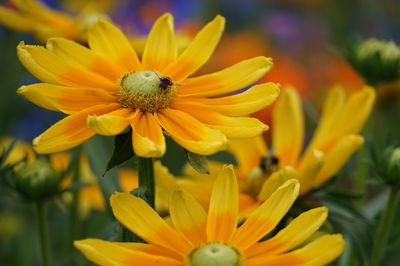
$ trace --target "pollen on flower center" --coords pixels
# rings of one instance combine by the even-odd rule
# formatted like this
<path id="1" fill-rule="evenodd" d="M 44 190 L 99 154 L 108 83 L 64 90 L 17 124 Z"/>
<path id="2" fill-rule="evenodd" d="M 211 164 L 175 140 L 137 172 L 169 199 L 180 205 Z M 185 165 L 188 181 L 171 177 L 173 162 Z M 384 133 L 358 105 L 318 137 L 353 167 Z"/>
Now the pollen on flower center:
<path id="1" fill-rule="evenodd" d="M 138 109 L 144 112 L 155 112 L 160 109 L 167 108 L 175 96 L 175 88 L 171 80 L 167 77 L 162 76 L 158 73 L 154 71 L 135 71 L 123 76 L 117 89 L 116 95 L 123 106 L 134 110 Z"/>
<path id="2" fill-rule="evenodd" d="M 238 266 L 240 261 L 240 255 L 236 249 L 227 245 L 220 243 L 210 243 L 199 248 L 193 251 L 190 255 L 190 266 Z"/>

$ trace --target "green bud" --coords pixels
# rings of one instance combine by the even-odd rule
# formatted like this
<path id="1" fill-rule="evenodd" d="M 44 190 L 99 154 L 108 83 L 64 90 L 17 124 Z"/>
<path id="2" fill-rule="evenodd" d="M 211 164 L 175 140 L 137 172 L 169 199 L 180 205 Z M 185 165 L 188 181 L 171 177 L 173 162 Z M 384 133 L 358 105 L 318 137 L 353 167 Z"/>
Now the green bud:
<path id="1" fill-rule="evenodd" d="M 381 154 L 377 164 L 379 177 L 383 180 L 383 182 L 391 186 L 396 186 L 400 187 L 400 147 L 395 148 L 393 147 L 388 147 Z"/>
<path id="2" fill-rule="evenodd" d="M 53 195 L 57 193 L 59 190 L 60 175 L 58 175 L 54 169 L 48 161 L 44 159 L 37 159 L 30 163 L 25 163 L 18 165 L 15 170 L 16 178 L 16 186 L 17 190 L 29 199 L 34 200 L 40 200 Z"/>
<path id="3" fill-rule="evenodd" d="M 239 265 L 240 260 L 240 256 L 237 251 L 233 248 L 224 244 L 220 243 L 212 243 L 201 247 L 195 250 L 190 256 L 190 265 L 193 266 L 235 266 Z"/>
<path id="4" fill-rule="evenodd" d="M 376 85 L 397 80 L 400 76 L 400 48 L 392 41 L 383 41 L 371 38 L 365 41 L 355 47 L 348 56 L 349 61 L 369 85 Z"/>
<path id="5" fill-rule="evenodd" d="M 396 147 L 392 152 L 389 160 L 387 172 L 388 174 L 391 178 L 393 180 L 400 185 L 400 147 Z"/>

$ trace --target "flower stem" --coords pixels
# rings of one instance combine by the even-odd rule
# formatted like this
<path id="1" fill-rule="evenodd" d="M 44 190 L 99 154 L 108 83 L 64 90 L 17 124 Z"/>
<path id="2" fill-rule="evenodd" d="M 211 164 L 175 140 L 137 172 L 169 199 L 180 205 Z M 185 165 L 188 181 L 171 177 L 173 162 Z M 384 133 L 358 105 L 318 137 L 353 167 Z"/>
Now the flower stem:
<path id="1" fill-rule="evenodd" d="M 144 200 L 153 208 L 155 208 L 155 186 L 154 173 L 153 158 L 147 158 L 139 157 L 138 173 L 139 181 L 139 188 L 144 194 Z"/>
<path id="2" fill-rule="evenodd" d="M 37 221 L 39 232 L 39 236 L 41 253 L 42 265 L 44 266 L 48 266 L 49 264 L 48 244 L 48 240 L 47 225 L 45 207 L 43 201 L 39 201 L 35 203 L 36 205 L 37 217 Z"/>
<path id="3" fill-rule="evenodd" d="M 134 196 L 139 197 L 146 201 L 154 210 L 155 206 L 155 186 L 154 171 L 153 158 L 138 157 L 138 171 L 139 187 L 130 191 Z M 125 228 L 123 228 L 122 235 L 122 240 L 126 242 L 143 242 L 143 240 L 138 237 Z"/>
<path id="4" fill-rule="evenodd" d="M 386 207 L 379 223 L 377 234 L 377 240 L 374 246 L 371 261 L 371 266 L 378 266 L 383 252 L 386 244 L 387 238 L 389 234 L 392 221 L 394 214 L 396 203 L 400 189 L 395 187 L 390 188 L 389 196 Z"/>

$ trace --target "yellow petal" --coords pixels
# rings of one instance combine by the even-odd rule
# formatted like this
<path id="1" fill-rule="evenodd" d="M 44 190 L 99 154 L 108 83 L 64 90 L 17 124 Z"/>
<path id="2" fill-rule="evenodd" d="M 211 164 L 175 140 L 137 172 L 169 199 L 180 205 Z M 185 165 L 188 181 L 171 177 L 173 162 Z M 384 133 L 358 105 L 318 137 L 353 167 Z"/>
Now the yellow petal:
<path id="1" fill-rule="evenodd" d="M 351 94 L 346 101 L 343 100 L 343 89 L 339 87 L 336 87 L 329 96 L 323 110 L 321 121 L 305 154 L 308 156 L 312 149 L 316 148 L 326 153 L 336 144 L 339 139 L 345 135 L 358 133 L 362 128 L 372 109 L 373 104 L 375 100 L 375 90 L 370 87 L 365 87 L 362 89 Z"/>
<path id="2" fill-rule="evenodd" d="M 342 253 L 344 249 L 345 243 L 341 235 L 326 235 L 321 237 L 307 245 L 301 248 L 291 252 L 276 256 L 272 256 L 268 254 L 256 256 L 245 261 L 250 266 L 262 266 L 266 265 L 271 266 L 279 266 L 284 265 L 299 266 L 303 265 L 312 266 L 316 266 L 327 265 L 335 259 Z"/>
<path id="3" fill-rule="evenodd" d="M 321 207 L 319 208 L 315 208 L 306 212 L 304 212 L 288 224 L 284 229 L 280 231 L 273 237 L 267 240 L 258 243 L 250 249 L 248 250 L 247 255 L 251 257 L 261 255 L 273 255 L 280 254 L 287 251 L 291 250 L 299 246 L 316 232 L 324 222 L 326 220 L 328 213 L 328 209 L 325 207 Z"/>
<path id="4" fill-rule="evenodd" d="M 68 61 L 64 60 L 44 47 L 40 46 L 26 45 L 21 42 L 17 48 L 18 56 L 23 65 L 35 76 L 41 81 L 56 84 L 79 87 L 87 87 L 108 89 L 114 91 L 115 89 L 115 83 L 104 77 L 88 70 L 81 66 L 77 63 L 70 60 Z"/>
<path id="5" fill-rule="evenodd" d="M 225 20 L 222 16 L 217 16 L 214 20 L 209 23 L 198 33 L 194 39 L 180 56 L 164 70 L 164 74 L 169 77 L 170 77 L 175 81 L 179 81 L 183 80 L 200 68 L 204 63 L 208 61 L 219 41 L 223 31 L 224 30 Z"/>
<path id="6" fill-rule="evenodd" d="M 233 140 L 229 140 L 229 150 L 234 156 L 238 164 L 238 174 L 240 177 L 244 177 L 249 174 L 252 170 L 260 165 L 260 161 L 263 156 L 267 155 L 268 151 L 264 140 L 261 135 L 254 138 Z"/>
<path id="7" fill-rule="evenodd" d="M 274 149 L 275 154 L 279 159 L 279 164 L 283 166 L 286 165 L 294 165 L 302 149 L 304 136 L 304 120 L 301 100 L 297 92 L 293 89 L 291 87 L 284 89 L 275 106 L 273 112 L 272 142 L 272 146 Z"/>
<path id="8" fill-rule="evenodd" d="M 180 266 L 183 264 L 175 259 L 162 256 L 156 253 L 145 252 L 141 250 L 141 246 L 147 244 L 131 243 L 117 243 L 109 242 L 97 239 L 84 239 L 86 240 L 74 241 L 74 246 L 82 252 L 87 259 L 99 265 L 110 266 L 137 265 L 145 265 L 154 266 L 161 265 Z"/>
<path id="9" fill-rule="evenodd" d="M 39 136 L 33 140 L 34 150 L 39 153 L 52 153 L 67 150 L 80 144 L 91 137 L 95 134 L 87 125 L 86 122 L 87 116 L 95 114 L 98 115 L 104 114 L 112 111 L 118 108 L 118 104 L 111 104 L 107 105 L 99 105 L 88 108 L 65 118 L 53 125 Z"/>
<path id="10" fill-rule="evenodd" d="M 200 77 L 189 78 L 183 82 L 182 86 L 178 86 L 178 96 L 201 97 L 211 97 L 226 94 L 243 88 L 250 85 L 258 80 L 273 67 L 272 59 L 261 56 L 242 61 L 232 66 L 221 71 L 210 74 L 199 76 Z"/>
<path id="11" fill-rule="evenodd" d="M 319 185 L 327 180 L 331 177 L 335 175 L 348 160 L 352 154 L 356 151 L 363 145 L 364 141 L 363 137 L 359 135 L 346 135 L 340 139 L 336 145 L 332 148 L 326 156 L 325 161 L 315 180 L 315 185 Z"/>
<path id="12" fill-rule="evenodd" d="M 237 230 L 233 237 L 232 244 L 240 250 L 245 251 L 269 233 L 279 222 L 288 211 L 298 196 L 299 190 L 299 184 L 297 180 L 291 179 L 273 193 L 270 197 L 248 216 L 246 220 Z"/>
<path id="13" fill-rule="evenodd" d="M 279 94 L 279 85 L 276 83 L 264 83 L 252 87 L 244 92 L 231 96 L 222 97 L 214 98 L 189 98 L 184 100 L 197 101 L 209 106 L 214 110 L 228 116 L 240 116 L 247 115 L 253 113 L 270 104 L 275 101 Z M 177 101 L 181 99 L 177 99 Z"/>
<path id="14" fill-rule="evenodd" d="M 125 130 L 129 125 L 129 119 L 126 117 L 133 111 L 127 108 L 124 108 L 117 110 L 107 114 L 96 116 L 98 115 L 89 115 L 87 118 L 87 123 L 88 127 L 92 129 L 96 134 L 107 136 L 113 136 L 119 134 Z"/>
<path id="15" fill-rule="evenodd" d="M 117 102 L 116 98 L 110 93 L 101 89 L 69 87 L 45 83 L 39 83 L 31 85 L 22 86 L 18 89 L 18 93 L 26 98 L 30 101 L 39 106 L 46 109 L 63 112 L 67 114 L 71 114 L 96 105 Z"/>
<path id="16" fill-rule="evenodd" d="M 135 153 L 139 156 L 144 157 L 161 157 L 165 152 L 166 148 L 164 136 L 162 130 L 158 121 L 153 114 L 147 112 L 143 113 L 142 112 L 138 112 L 134 119 L 131 122 L 131 126 L 133 130 L 132 138 L 132 142 Z"/>
<path id="17" fill-rule="evenodd" d="M 376 95 L 375 90 L 371 87 L 366 86 L 361 90 L 355 92 L 351 94 L 347 101 L 342 110 L 341 115 L 336 122 L 339 127 L 337 135 L 342 136 L 346 134 L 353 134 L 358 132 L 361 130 L 371 111 L 375 100 Z"/>
<path id="18" fill-rule="evenodd" d="M 215 181 L 211 196 L 209 211 L 207 222 L 207 241 L 219 241 L 229 243 L 234 233 L 235 233 L 238 221 L 238 213 L 239 209 L 238 200 L 238 186 L 232 165 L 225 165 L 221 171 L 216 181 Z"/>
<path id="19" fill-rule="evenodd" d="M 0 6 L 0 24 L 15 31 L 24 32 L 29 32 L 33 31 L 34 25 L 31 20 L 28 19 L 21 14 L 20 14 L 9 8 L 7 8 Z"/>
<path id="20" fill-rule="evenodd" d="M 325 156 L 324 153 L 318 150 L 313 150 L 313 153 L 303 161 L 302 162 L 298 169 L 298 179 L 301 185 L 300 188 L 300 195 L 304 194 L 314 187 L 316 178 L 319 172 L 323 166 L 325 160 Z"/>
<path id="21" fill-rule="evenodd" d="M 226 136 L 219 131 L 211 129 L 192 117 L 182 111 L 168 108 L 169 109 L 164 109 L 158 112 L 157 116 L 162 126 L 173 139 L 180 145 L 186 149 L 194 153 L 204 155 L 209 155 L 221 150 L 225 149 L 227 142 Z"/>
<path id="22" fill-rule="evenodd" d="M 3 163 L 4 165 L 17 163 L 18 162 L 26 158 L 27 158 L 29 163 L 35 159 L 35 155 L 32 148 L 28 143 L 21 141 L 17 140 L 19 141 L 16 141 L 12 149 L 6 158 L 6 159 Z M 0 152 L 2 152 L 6 150 L 10 145 L 15 140 L 9 137 L 1 137 L 0 140 Z"/>
<path id="23" fill-rule="evenodd" d="M 149 69 L 158 71 L 161 73 L 167 65 L 173 62 L 177 57 L 177 47 L 175 42 L 176 40 L 174 34 L 174 24 L 172 15 L 168 13 L 157 19 L 152 28 L 149 34 L 143 54 L 142 59 L 143 69 Z"/>
<path id="24" fill-rule="evenodd" d="M 154 161 L 154 171 L 156 186 L 156 207 L 159 212 L 165 211 L 167 213 L 169 206 L 170 195 L 172 191 L 176 190 L 178 186 L 177 183 L 177 179 L 169 172 L 168 168 L 162 165 L 160 161 Z"/>
<path id="25" fill-rule="evenodd" d="M 177 189 L 171 193 L 170 204 L 170 213 L 175 229 L 189 242 L 194 246 L 199 246 L 207 242 L 206 228 L 207 218 L 207 214 L 199 203 L 194 199 L 192 195 L 180 189 Z"/>
<path id="26" fill-rule="evenodd" d="M 95 25 L 89 28 L 88 39 L 88 43 L 91 50 L 100 55 L 111 60 L 115 64 L 119 66 L 126 72 L 130 72 L 136 70 L 141 69 L 141 64 L 136 53 L 128 40 L 121 30 L 111 23 L 105 20 L 99 20 Z"/>
<path id="27" fill-rule="evenodd" d="M 262 202 L 269 198 L 277 189 L 291 179 L 297 179 L 298 177 L 296 171 L 290 166 L 286 166 L 279 169 L 280 170 L 274 172 L 265 180 L 259 193 L 257 196 L 258 201 Z"/>
<path id="28" fill-rule="evenodd" d="M 183 110 L 190 115 L 201 122 L 208 125 L 213 128 L 217 129 L 224 133 L 228 138 L 247 138 L 254 137 L 261 134 L 264 131 L 268 129 L 268 127 L 257 119 L 253 118 L 243 117 L 231 117 L 225 116 L 200 103 L 192 102 L 176 102 L 171 105 L 171 107 L 176 109 Z"/>
<path id="29" fill-rule="evenodd" d="M 62 38 L 52 38 L 48 40 L 46 47 L 55 54 L 60 57 L 67 61 L 72 61 L 78 63 L 83 67 L 87 68 L 94 72 L 106 77 L 112 81 L 114 81 L 121 77 L 124 73 L 120 66 L 116 65 L 112 62 L 101 56 L 95 53 L 88 48 L 75 42 L 74 41 Z"/>
<path id="30" fill-rule="evenodd" d="M 53 153 L 49 155 L 49 159 L 53 168 L 54 168 L 57 173 L 61 173 L 67 170 L 71 162 L 72 156 L 70 152 L 61 152 L 57 153 Z"/>
<path id="31" fill-rule="evenodd" d="M 127 228 L 150 244 L 156 244 L 181 255 L 185 255 L 191 248 L 189 243 L 178 233 L 174 230 L 143 200 L 128 193 L 114 193 L 110 199 L 113 212 L 115 217 Z"/>

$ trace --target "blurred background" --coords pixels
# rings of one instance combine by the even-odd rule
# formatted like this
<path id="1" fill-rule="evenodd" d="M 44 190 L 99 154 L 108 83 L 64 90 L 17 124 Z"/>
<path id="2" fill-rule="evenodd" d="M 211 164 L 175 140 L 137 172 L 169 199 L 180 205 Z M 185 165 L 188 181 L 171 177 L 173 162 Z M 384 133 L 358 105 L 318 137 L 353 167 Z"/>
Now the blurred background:
<path id="1" fill-rule="evenodd" d="M 134 45 L 140 49 L 141 38 L 146 35 L 154 21 L 163 13 L 169 12 L 174 15 L 177 32 L 182 36 L 182 43 L 189 41 L 200 28 L 218 14 L 226 16 L 226 31 L 213 57 L 198 73 L 207 73 L 224 68 L 242 60 L 260 55 L 272 57 L 274 61 L 274 68 L 261 81 L 271 81 L 292 86 L 300 92 L 303 102 L 307 120 L 307 128 L 314 129 L 317 122 L 323 99 L 330 87 L 335 84 L 342 84 L 349 92 L 360 89 L 364 82 L 342 56 L 355 41 L 371 37 L 400 42 L 400 0 L 357 0 L 353 1 L 335 0 L 221 0 L 217 1 L 183 0 L 129 0 L 114 1 L 108 0 L 91 1 L 66 0 L 64 1 L 42 1 L 46 6 L 74 17 L 79 16 L 86 6 L 95 4 L 103 14 L 106 14 L 130 36 Z M 23 84 L 30 84 L 37 81 L 22 66 L 16 56 L 16 47 L 21 40 L 31 44 L 41 43 L 34 34 L 14 31 L 0 25 L 0 136 L 11 136 L 31 143 L 32 139 L 60 119 L 63 115 L 39 108 L 16 94 L 16 90 Z M 8 189 L 0 187 L 0 265 L 40 265 L 37 256 L 38 252 L 33 209 Z M 66 245 L 64 239 L 71 238 L 65 206 L 60 202 L 51 205 L 49 210 L 51 214 L 50 225 L 54 265 L 86 265 L 72 246 Z M 102 173 L 112 150 L 112 139 L 97 137 L 86 143 L 84 148 L 89 155 L 91 166 L 108 194 L 118 187 L 115 177 L 115 169 L 102 178 Z M 87 236 L 109 239 L 116 229 L 114 220 L 108 212 L 93 211 L 88 219 L 84 219 L 79 238 Z M 173 173 L 178 174 L 185 161 L 185 153 L 171 144 L 163 161 Z M 400 247 L 398 242 L 388 254 L 387 265 L 396 265 L 395 248 Z M 270 109 L 258 111 L 255 116 L 269 123 Z M 1 5 L 10 8 L 15 8 L 13 1 L 0 1 Z M 387 133 L 380 127 L 377 141 L 382 141 Z M 217 159 L 223 156 L 225 160 L 232 160 L 225 155 L 215 155 Z M 398 117 L 398 112 L 393 112 L 393 118 Z M 378 98 L 389 97 L 382 94 Z M 399 134 L 398 130 L 394 134 L 398 138 Z M 353 167 L 351 161 L 347 168 Z M 393 125 L 397 130 L 400 125 Z M 341 175 L 346 175 L 346 168 Z"/>

